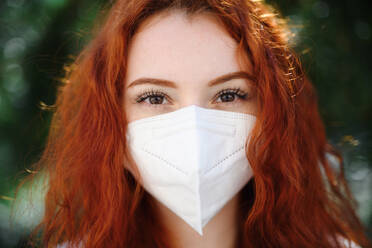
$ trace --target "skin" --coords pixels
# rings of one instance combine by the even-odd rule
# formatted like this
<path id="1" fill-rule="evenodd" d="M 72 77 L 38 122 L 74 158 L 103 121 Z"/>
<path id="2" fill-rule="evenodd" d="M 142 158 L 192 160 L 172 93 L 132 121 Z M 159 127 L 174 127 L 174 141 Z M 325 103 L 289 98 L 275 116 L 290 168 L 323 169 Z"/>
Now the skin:
<path id="1" fill-rule="evenodd" d="M 130 43 L 127 72 L 125 82 L 124 109 L 128 122 L 177 110 L 192 104 L 207 108 L 245 113 L 257 115 L 257 99 L 252 81 L 246 78 L 235 78 L 213 86 L 208 86 L 209 81 L 225 74 L 238 71 L 251 72 L 251 64 L 242 69 L 239 65 L 236 55 L 237 44 L 212 15 L 203 13 L 194 16 L 189 20 L 182 11 L 174 11 L 165 14 L 161 13 L 150 17 L 143 22 Z M 215 248 L 229 248 L 234 247 L 237 235 L 237 208 L 239 193 L 223 207 L 223 208 L 203 229 L 203 236 L 201 236 L 190 227 L 180 218 L 155 199 L 161 219 L 169 230 L 175 247 L 180 248 L 192 247 Z M 131 85 L 138 78 L 151 78 L 168 80 L 173 82 L 177 88 L 149 83 Z M 155 96 L 144 96 L 143 101 L 138 103 L 138 98 L 145 92 L 152 89 L 162 94 L 155 93 Z M 219 95 L 222 90 L 230 88 L 241 88 L 238 92 L 232 91 Z M 236 94 L 245 95 L 245 98 L 241 98 Z"/>

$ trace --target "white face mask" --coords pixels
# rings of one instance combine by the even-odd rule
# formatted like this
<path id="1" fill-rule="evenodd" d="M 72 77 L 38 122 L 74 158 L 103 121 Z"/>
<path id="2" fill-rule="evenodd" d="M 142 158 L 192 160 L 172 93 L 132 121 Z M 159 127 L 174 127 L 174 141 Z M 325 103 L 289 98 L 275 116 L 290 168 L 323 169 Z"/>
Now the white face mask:
<path id="1" fill-rule="evenodd" d="M 175 111 L 130 122 L 128 126 L 127 139 L 131 154 L 137 165 L 143 181 L 141 183 L 148 192 L 186 222 L 202 236 L 202 229 L 222 208 L 232 198 L 243 188 L 253 175 L 245 153 L 245 144 L 256 119 L 254 115 L 242 113 L 203 108 L 195 105 L 190 105 Z"/>

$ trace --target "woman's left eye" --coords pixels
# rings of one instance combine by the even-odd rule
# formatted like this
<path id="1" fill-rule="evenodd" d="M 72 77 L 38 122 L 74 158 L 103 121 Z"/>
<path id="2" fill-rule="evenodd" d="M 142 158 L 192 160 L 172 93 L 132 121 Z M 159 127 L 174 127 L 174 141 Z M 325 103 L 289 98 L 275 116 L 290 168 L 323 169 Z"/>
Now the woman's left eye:
<path id="1" fill-rule="evenodd" d="M 169 103 L 169 97 L 164 93 L 160 91 L 156 90 L 150 90 L 140 94 L 136 97 L 136 102 L 138 103 L 142 103 L 148 105 L 152 107 L 157 107 Z M 213 101 L 217 103 L 232 103 L 237 101 L 238 100 L 247 100 L 248 93 L 245 92 L 239 88 L 229 88 L 220 91 L 213 97 Z"/>
<path id="2" fill-rule="evenodd" d="M 238 88 L 234 88 L 236 89 L 226 89 L 219 92 L 216 96 L 217 100 L 216 102 L 233 102 L 238 96 L 238 99 L 244 100 L 246 99 L 248 94 L 240 89 Z"/>

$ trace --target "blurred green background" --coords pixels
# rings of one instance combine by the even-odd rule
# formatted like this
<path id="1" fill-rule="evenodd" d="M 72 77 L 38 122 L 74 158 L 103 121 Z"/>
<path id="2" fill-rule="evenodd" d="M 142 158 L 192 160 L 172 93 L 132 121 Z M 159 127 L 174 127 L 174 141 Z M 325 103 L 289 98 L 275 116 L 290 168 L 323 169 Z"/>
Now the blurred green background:
<path id="1" fill-rule="evenodd" d="M 30 164 L 36 161 L 42 150 L 47 134 L 51 113 L 40 109 L 41 102 L 51 106 L 55 100 L 55 89 L 63 74 L 63 67 L 73 59 L 91 37 L 90 32 L 95 18 L 107 1 L 79 0 L 0 0 L 0 176 L 0 247 L 26 247 L 25 238 L 30 228 L 35 224 L 42 213 L 42 198 L 35 196 L 34 211 L 19 213 L 13 225 L 9 223 L 10 206 L 16 185 L 26 174 Z M 356 0 L 352 1 L 340 0 L 278 0 L 269 2 L 289 20 L 293 34 L 292 45 L 301 56 L 306 71 L 312 80 L 318 91 L 320 111 L 327 128 L 328 139 L 344 154 L 346 177 L 359 204 L 358 214 L 369 231 L 368 235 L 372 237 L 372 103 L 371 59 L 372 55 L 372 19 L 368 1 Z"/>

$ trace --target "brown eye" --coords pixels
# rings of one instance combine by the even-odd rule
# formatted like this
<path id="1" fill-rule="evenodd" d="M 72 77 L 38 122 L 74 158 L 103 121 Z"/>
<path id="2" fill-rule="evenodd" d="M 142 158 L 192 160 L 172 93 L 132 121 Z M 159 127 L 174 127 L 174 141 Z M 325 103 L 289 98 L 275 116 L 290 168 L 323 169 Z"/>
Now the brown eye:
<path id="1" fill-rule="evenodd" d="M 221 101 L 224 102 L 229 102 L 234 101 L 235 97 L 236 96 L 232 93 L 226 93 L 221 95 L 220 94 Z"/>
<path id="2" fill-rule="evenodd" d="M 162 104 L 164 100 L 164 97 L 163 96 L 155 95 L 153 96 L 149 96 L 148 98 L 150 103 L 153 104 Z"/>
<path id="3" fill-rule="evenodd" d="M 220 91 L 217 95 L 217 102 L 233 102 L 237 99 L 235 98 L 238 97 L 238 100 L 244 100 L 246 99 L 248 94 L 238 88 L 234 89 L 227 89 Z"/>
<path id="4" fill-rule="evenodd" d="M 137 96 L 136 101 L 138 103 L 143 103 L 149 105 L 162 105 L 167 103 L 168 101 L 165 94 L 159 91 L 155 91 L 151 90 L 152 91 L 147 91 Z"/>

